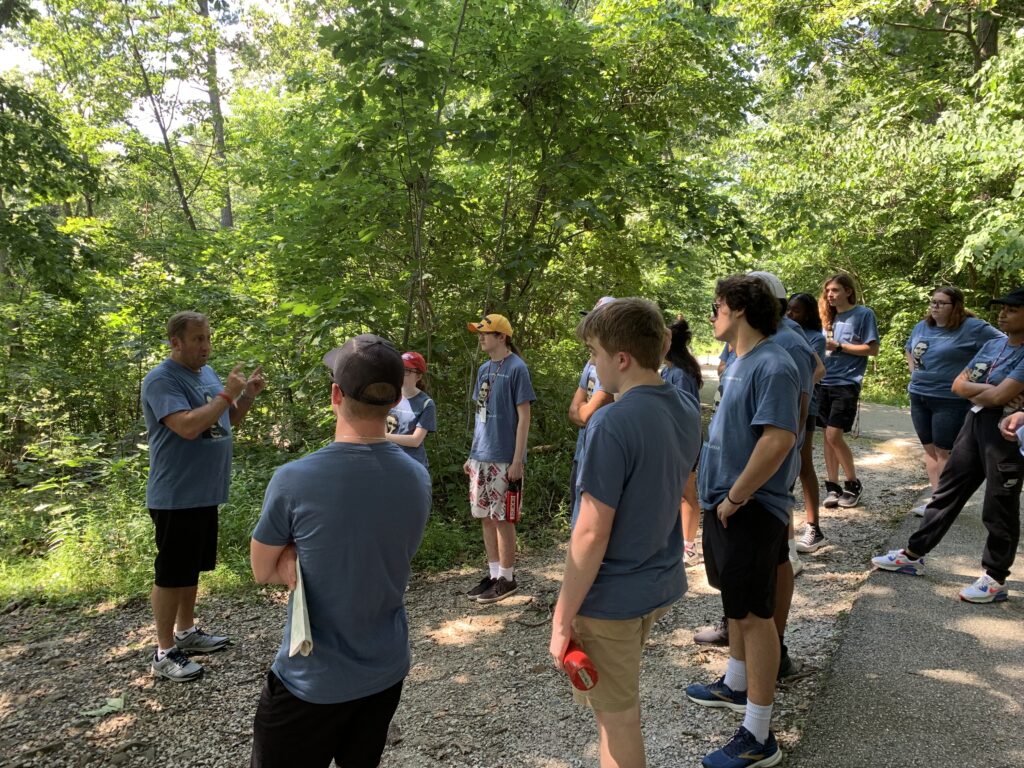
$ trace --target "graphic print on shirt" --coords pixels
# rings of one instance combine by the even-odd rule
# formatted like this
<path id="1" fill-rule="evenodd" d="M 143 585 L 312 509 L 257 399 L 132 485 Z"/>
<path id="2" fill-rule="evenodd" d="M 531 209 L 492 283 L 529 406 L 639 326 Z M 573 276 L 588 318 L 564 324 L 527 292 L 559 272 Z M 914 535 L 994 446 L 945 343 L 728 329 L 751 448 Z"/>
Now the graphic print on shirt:
<path id="1" fill-rule="evenodd" d="M 389 413 L 386 419 L 386 430 L 387 434 L 391 434 L 395 433 L 398 428 L 399 424 L 397 416 L 393 413 Z"/>
<path id="2" fill-rule="evenodd" d="M 973 383 L 981 382 L 987 375 L 990 367 L 990 363 L 980 361 L 975 363 L 968 373 L 968 379 Z"/>
<path id="3" fill-rule="evenodd" d="M 204 431 L 201 435 L 201 439 L 221 439 L 226 438 L 229 434 L 220 426 L 219 421 L 214 423 L 211 427 Z M 204 395 L 206 403 L 211 403 L 216 396 L 216 394 L 212 395 L 208 392 Z"/>
<path id="4" fill-rule="evenodd" d="M 914 369 L 923 371 L 927 370 L 924 364 L 923 358 L 929 347 L 929 342 L 925 340 L 921 340 L 912 347 L 911 356 L 914 363 Z"/>

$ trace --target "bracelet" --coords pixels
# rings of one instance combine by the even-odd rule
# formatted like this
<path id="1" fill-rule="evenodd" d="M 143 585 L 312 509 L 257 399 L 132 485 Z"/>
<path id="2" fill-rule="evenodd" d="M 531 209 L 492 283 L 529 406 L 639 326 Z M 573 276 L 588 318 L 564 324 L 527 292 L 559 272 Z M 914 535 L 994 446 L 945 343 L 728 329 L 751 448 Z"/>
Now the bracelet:
<path id="1" fill-rule="evenodd" d="M 217 397 L 221 397 L 226 400 L 229 406 L 234 405 L 234 399 L 223 390 L 217 393 Z"/>
<path id="2" fill-rule="evenodd" d="M 736 506 L 740 506 L 741 503 L 736 501 L 732 500 L 729 492 L 727 492 L 727 497 L 726 497 L 728 502 Z"/>

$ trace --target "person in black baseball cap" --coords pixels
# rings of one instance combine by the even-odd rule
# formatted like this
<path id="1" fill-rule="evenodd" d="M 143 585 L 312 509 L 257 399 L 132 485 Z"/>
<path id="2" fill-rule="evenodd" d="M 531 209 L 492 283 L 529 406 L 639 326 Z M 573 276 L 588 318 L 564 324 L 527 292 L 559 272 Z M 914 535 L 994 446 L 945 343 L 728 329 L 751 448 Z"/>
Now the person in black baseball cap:
<path id="1" fill-rule="evenodd" d="M 250 559 L 256 583 L 303 584 L 313 645 L 309 657 L 291 649 L 290 609 L 281 644 L 265 681 L 254 719 L 251 765 L 255 768 L 287 768 L 291 766 L 378 765 L 410 665 L 409 640 L 404 598 L 411 571 L 410 562 L 422 539 L 431 506 L 431 483 L 426 468 L 386 438 L 385 423 L 390 407 L 400 400 L 404 371 L 402 356 L 387 340 L 366 333 L 329 352 L 323 360 L 332 373 L 331 404 L 336 417 L 334 442 L 277 469 L 268 486 L 260 517 L 251 538 Z"/>
<path id="2" fill-rule="evenodd" d="M 367 405 L 392 406 L 401 399 L 401 391 L 404 375 L 404 364 L 401 355 L 389 341 L 372 334 L 362 334 L 351 339 L 342 346 L 332 350 L 324 356 L 323 362 L 332 371 L 332 382 L 338 385 L 344 395 Z"/>
<path id="3" fill-rule="evenodd" d="M 1018 287 L 1001 297 L 990 300 L 989 305 L 1024 306 L 1024 287 Z"/>

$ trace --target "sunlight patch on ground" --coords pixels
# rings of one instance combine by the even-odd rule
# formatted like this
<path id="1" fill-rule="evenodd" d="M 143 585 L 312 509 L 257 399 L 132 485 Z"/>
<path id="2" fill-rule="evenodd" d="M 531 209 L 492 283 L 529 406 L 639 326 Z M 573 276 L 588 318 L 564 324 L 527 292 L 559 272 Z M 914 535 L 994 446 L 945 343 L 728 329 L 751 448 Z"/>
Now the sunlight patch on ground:
<path id="1" fill-rule="evenodd" d="M 989 695 L 1004 702 L 1006 709 L 1011 712 L 1020 711 L 1021 705 L 1012 696 L 993 689 L 988 681 L 975 673 L 952 669 L 933 669 L 929 670 L 921 670 L 917 673 L 923 677 L 941 682 L 969 686 L 987 691 Z"/>
<path id="2" fill-rule="evenodd" d="M 437 628 L 424 633 L 438 644 L 448 646 L 455 645 L 460 646 L 474 643 L 481 636 L 495 635 L 503 630 L 505 626 L 505 617 L 492 615 L 477 615 L 469 617 L 456 619 L 444 622 Z"/>
<path id="3" fill-rule="evenodd" d="M 955 630 L 971 636 L 982 646 L 993 650 L 1004 651 L 1024 647 L 1024 641 L 1013 636 L 1018 634 L 1019 619 L 1004 619 L 993 617 L 982 617 L 974 613 L 971 615 L 958 618 L 950 623 L 951 628 Z"/>

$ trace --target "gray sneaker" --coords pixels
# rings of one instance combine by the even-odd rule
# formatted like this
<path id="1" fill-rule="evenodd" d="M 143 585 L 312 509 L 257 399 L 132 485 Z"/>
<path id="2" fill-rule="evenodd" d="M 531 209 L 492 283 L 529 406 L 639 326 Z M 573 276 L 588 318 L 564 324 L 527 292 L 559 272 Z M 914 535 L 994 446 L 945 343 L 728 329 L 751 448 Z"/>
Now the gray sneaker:
<path id="1" fill-rule="evenodd" d="M 211 653 L 225 648 L 230 642 L 229 637 L 212 635 L 206 633 L 200 629 L 196 630 L 183 638 L 174 637 L 177 647 L 185 654 L 198 654 Z"/>
<path id="2" fill-rule="evenodd" d="M 162 677 L 177 682 L 187 682 L 199 678 L 203 673 L 203 667 L 197 663 L 189 659 L 179 648 L 175 647 L 168 652 L 163 659 L 158 661 L 155 653 L 152 660 L 151 668 L 153 676 Z"/>

